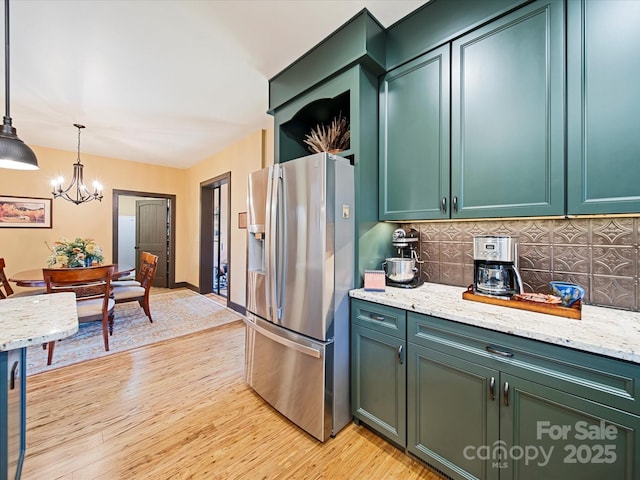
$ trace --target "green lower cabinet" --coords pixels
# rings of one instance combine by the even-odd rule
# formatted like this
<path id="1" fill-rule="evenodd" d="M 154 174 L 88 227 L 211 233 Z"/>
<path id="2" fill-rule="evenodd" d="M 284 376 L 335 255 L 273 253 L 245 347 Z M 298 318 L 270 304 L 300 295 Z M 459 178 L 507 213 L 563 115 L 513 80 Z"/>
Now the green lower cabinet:
<path id="1" fill-rule="evenodd" d="M 499 452 L 504 459 L 499 462 L 501 478 L 524 480 L 565 480 L 569 479 L 592 480 L 632 480 L 640 478 L 640 472 L 637 458 L 640 426 L 640 417 L 545 386 L 510 375 L 501 374 L 500 444 L 491 445 L 490 453 L 493 458 Z"/>
<path id="2" fill-rule="evenodd" d="M 352 325 L 352 362 L 352 409 L 355 420 L 364 423 L 401 447 L 406 446 L 406 389 L 405 340 L 357 325 Z"/>
<path id="3" fill-rule="evenodd" d="M 639 480 L 640 474 L 640 370 L 636 364 L 527 339 L 370 302 L 351 299 L 351 366 L 352 410 L 356 423 L 364 423 L 436 470 L 455 480 Z"/>
<path id="4" fill-rule="evenodd" d="M 499 371 L 409 342 L 407 356 L 408 396 L 408 451 L 454 479 L 499 479 L 499 470 L 479 452 L 483 446 L 492 445 L 499 441 L 499 398 L 497 394 Z"/>
<path id="5" fill-rule="evenodd" d="M 546 480 L 580 479 L 585 480 L 638 480 L 638 450 L 640 417 L 584 398 L 489 367 L 496 364 L 495 360 L 478 355 L 476 363 L 460 357 L 469 355 L 469 348 L 452 346 L 450 355 L 442 351 L 442 345 L 434 349 L 409 342 L 407 356 L 408 451 L 453 479 Z"/>
<path id="6" fill-rule="evenodd" d="M 26 448 L 26 347 L 14 350 L 0 351 L 0 480 L 20 480 Z"/>

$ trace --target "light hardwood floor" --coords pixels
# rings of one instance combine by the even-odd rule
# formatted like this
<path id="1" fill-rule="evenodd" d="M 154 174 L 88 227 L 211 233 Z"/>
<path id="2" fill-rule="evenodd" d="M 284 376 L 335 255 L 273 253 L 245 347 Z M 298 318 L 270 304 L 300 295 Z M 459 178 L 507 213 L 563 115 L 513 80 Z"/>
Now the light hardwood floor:
<path id="1" fill-rule="evenodd" d="M 245 384 L 243 377 L 244 327 L 240 321 L 219 328 L 30 376 L 27 380 L 27 451 L 22 480 L 155 479 L 367 479 L 420 479 L 437 480 L 441 478 L 365 428 L 350 424 L 335 437 L 322 444 L 295 426 L 270 407 Z"/>

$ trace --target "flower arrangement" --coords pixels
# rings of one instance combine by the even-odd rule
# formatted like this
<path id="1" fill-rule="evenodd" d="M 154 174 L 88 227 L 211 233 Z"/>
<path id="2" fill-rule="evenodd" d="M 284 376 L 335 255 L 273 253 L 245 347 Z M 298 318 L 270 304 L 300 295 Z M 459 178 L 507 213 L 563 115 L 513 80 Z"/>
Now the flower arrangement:
<path id="1" fill-rule="evenodd" d="M 64 267 L 83 267 L 101 263 L 103 260 L 102 248 L 92 239 L 79 237 L 72 241 L 63 238 L 55 242 L 53 248 L 47 245 L 51 251 L 50 255 L 47 259 L 47 266 L 53 266 L 57 264 Z"/>

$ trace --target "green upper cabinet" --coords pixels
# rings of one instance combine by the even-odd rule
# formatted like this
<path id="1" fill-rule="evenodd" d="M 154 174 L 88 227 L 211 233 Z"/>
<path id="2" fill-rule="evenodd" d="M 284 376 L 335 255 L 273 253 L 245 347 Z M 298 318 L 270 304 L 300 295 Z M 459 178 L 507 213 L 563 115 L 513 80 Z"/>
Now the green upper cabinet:
<path id="1" fill-rule="evenodd" d="M 450 64 L 449 44 L 427 54 L 387 74 L 382 80 L 380 90 L 380 145 L 379 156 L 380 180 L 379 214 L 381 220 L 406 220 L 447 218 L 448 216 L 441 207 L 440 200 L 449 196 L 449 138 L 449 100 L 450 96 L 449 79 Z"/>
<path id="2" fill-rule="evenodd" d="M 568 13 L 568 68 L 567 72 L 568 92 L 568 164 L 567 187 L 569 214 L 607 214 L 640 212 L 640 135 L 638 129 L 640 70 L 640 2 L 624 0 L 589 1 L 572 0 L 567 3 Z"/>
<path id="3" fill-rule="evenodd" d="M 564 214 L 564 7 L 562 0 L 539 0 L 453 41 L 452 48 L 451 218 L 463 218 L 558 215 Z"/>
<path id="4" fill-rule="evenodd" d="M 381 220 L 424 220 L 450 218 L 484 218 L 561 215 L 565 214 L 564 67 L 564 5 L 562 0 L 538 0 L 478 28 L 389 72 L 382 80 L 380 88 L 380 147 L 379 151 L 380 191 L 379 215 Z"/>

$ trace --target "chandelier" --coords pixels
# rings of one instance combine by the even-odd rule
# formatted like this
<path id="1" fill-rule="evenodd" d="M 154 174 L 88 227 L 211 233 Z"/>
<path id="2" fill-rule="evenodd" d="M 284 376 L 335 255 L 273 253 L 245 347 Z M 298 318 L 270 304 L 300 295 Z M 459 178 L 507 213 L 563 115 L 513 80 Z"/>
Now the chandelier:
<path id="1" fill-rule="evenodd" d="M 77 205 L 81 203 L 89 202 L 93 200 L 101 201 L 103 197 L 102 190 L 102 185 L 96 181 L 93 182 L 94 192 L 90 193 L 83 180 L 83 165 L 80 161 L 80 137 L 81 129 L 85 128 L 85 125 L 73 124 L 78 130 L 78 152 L 77 161 L 73 166 L 73 177 L 70 185 L 64 190 L 62 186 L 65 180 L 62 177 L 52 180 L 52 194 L 54 198 L 60 197 Z M 68 193 L 75 194 L 75 198 Z"/>

